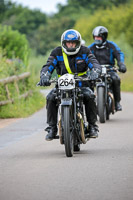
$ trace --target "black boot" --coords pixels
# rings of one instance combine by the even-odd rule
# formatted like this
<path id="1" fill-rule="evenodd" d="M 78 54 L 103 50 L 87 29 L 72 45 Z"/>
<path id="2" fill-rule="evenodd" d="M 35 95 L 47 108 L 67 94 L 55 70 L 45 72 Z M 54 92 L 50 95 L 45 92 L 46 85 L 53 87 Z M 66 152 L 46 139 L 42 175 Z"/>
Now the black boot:
<path id="1" fill-rule="evenodd" d="M 118 111 L 122 111 L 122 105 L 121 107 L 120 102 L 116 102 L 115 105 L 115 110 Z"/>
<path id="2" fill-rule="evenodd" d="M 90 124 L 89 127 L 89 138 L 97 138 L 98 136 L 98 131 L 99 133 L 98 127 L 95 123 L 94 125 Z"/>
<path id="3" fill-rule="evenodd" d="M 57 134 L 57 126 L 50 126 L 48 127 L 44 130 L 48 132 L 48 133 L 45 138 L 47 141 L 50 141 L 54 139 Z"/>

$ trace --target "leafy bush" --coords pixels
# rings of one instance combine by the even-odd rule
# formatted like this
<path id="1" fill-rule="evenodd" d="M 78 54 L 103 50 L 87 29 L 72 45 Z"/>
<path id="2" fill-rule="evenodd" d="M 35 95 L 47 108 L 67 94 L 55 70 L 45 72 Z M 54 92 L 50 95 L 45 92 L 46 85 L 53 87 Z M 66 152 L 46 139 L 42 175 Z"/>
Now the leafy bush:
<path id="1" fill-rule="evenodd" d="M 78 30 L 81 34 L 84 40 L 85 39 L 86 40 L 89 45 L 93 40 L 92 34 L 92 30 L 97 26 L 106 26 L 109 31 L 109 37 L 119 38 L 121 34 L 124 34 L 125 38 L 125 39 L 130 46 L 133 46 L 132 34 L 133 30 L 133 24 L 131 19 L 133 18 L 133 4 L 128 4 L 123 6 L 117 7 L 112 7 L 111 9 L 101 10 L 101 9 L 94 13 L 94 15 L 89 15 L 88 13 L 88 16 L 82 17 L 79 19 L 77 21 L 74 28 Z"/>
<path id="2" fill-rule="evenodd" d="M 94 13 L 94 15 L 89 15 L 88 13 L 88 16 L 82 17 L 78 20 L 77 21 L 74 28 L 78 30 L 81 34 L 83 38 L 86 41 L 86 45 L 90 45 L 94 41 L 92 36 L 92 32 L 95 27 L 100 25 L 103 26 L 107 27 L 107 28 L 109 32 L 108 39 L 115 42 L 121 49 L 124 52 L 125 56 L 125 62 L 127 67 L 127 71 L 126 74 L 120 74 L 121 80 L 121 87 L 123 91 L 133 91 L 132 76 L 133 78 L 133 69 L 132 71 L 133 64 L 131 64 L 133 61 L 133 42 L 132 38 L 133 28 L 133 23 L 131 19 L 133 18 L 133 3 L 122 6 L 124 5 L 122 5 L 116 8 L 117 7 L 112 7 L 111 9 L 101 10 L 101 9 Z"/>
<path id="3" fill-rule="evenodd" d="M 11 58 L 17 58 L 23 61 L 23 62 L 26 66 L 28 63 L 29 51 L 29 47 L 28 42 L 25 36 L 26 35 L 21 34 L 17 31 L 12 30 L 12 28 L 8 26 L 0 26 L 0 46 L 4 51 L 5 49 L 5 56 L 6 54 L 7 58 L 13 59 Z"/>
<path id="4" fill-rule="evenodd" d="M 11 76 L 20 74 L 26 71 L 26 67 L 23 62 L 19 59 L 9 59 L 5 56 L 2 55 L 5 54 L 5 50 L 4 52 L 1 48 L 0 50 L 0 79 L 5 78 Z"/>

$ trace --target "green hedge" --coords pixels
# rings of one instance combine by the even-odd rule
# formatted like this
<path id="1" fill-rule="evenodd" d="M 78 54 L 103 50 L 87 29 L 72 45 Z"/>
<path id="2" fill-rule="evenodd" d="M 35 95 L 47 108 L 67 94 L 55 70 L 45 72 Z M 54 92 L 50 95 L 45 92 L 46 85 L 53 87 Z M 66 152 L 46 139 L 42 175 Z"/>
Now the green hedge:
<path id="1" fill-rule="evenodd" d="M 0 48 L 2 48 L 3 49 L 6 56 L 11 59 L 14 58 L 20 59 L 26 66 L 28 64 L 29 50 L 29 45 L 25 35 L 24 34 L 20 34 L 18 31 L 14 30 L 9 26 L 1 26 L 0 24 Z"/>

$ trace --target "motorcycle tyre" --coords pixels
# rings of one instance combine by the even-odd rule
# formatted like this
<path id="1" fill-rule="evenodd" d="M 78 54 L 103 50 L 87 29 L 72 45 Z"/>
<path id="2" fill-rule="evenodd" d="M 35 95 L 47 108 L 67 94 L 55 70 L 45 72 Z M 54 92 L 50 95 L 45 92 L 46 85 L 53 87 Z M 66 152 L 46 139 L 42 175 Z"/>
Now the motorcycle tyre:
<path id="1" fill-rule="evenodd" d="M 100 123 L 105 123 L 106 121 L 106 112 L 105 97 L 105 91 L 104 87 L 98 87 L 97 92 L 97 107 L 99 119 Z"/>
<path id="2" fill-rule="evenodd" d="M 72 157 L 73 155 L 73 147 L 74 149 L 73 140 L 73 136 L 72 132 L 70 128 L 71 126 L 70 127 L 70 123 L 72 120 L 70 118 L 70 108 L 71 110 L 70 106 L 63 106 L 63 113 L 64 117 L 63 115 L 64 123 L 64 138 L 65 152 L 67 157 Z"/>

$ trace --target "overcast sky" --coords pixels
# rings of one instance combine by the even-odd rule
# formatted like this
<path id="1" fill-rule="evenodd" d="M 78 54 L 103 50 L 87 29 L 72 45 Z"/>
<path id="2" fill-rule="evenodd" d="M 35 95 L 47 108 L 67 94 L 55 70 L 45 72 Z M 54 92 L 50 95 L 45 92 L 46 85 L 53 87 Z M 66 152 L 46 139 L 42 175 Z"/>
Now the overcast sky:
<path id="1" fill-rule="evenodd" d="M 68 0 L 11 0 L 12 2 L 16 2 L 18 4 L 22 4 L 23 6 L 27 6 L 31 9 L 40 9 L 41 11 L 47 13 L 45 14 L 49 14 L 57 12 L 56 4 L 57 5 L 59 3 L 63 5 L 65 5 L 67 1 Z"/>

